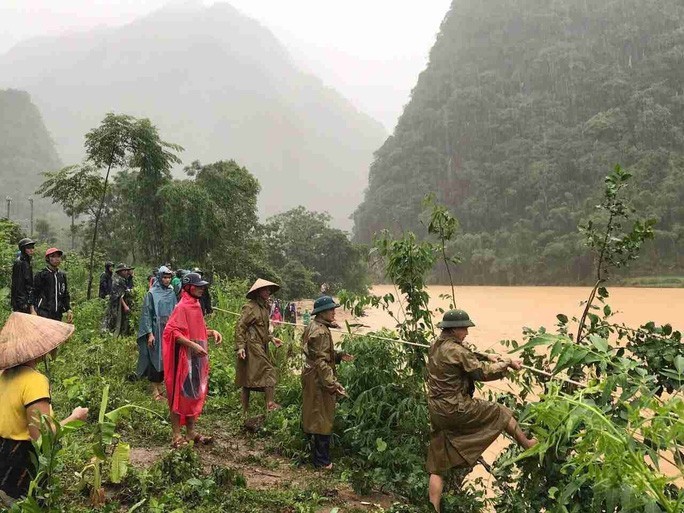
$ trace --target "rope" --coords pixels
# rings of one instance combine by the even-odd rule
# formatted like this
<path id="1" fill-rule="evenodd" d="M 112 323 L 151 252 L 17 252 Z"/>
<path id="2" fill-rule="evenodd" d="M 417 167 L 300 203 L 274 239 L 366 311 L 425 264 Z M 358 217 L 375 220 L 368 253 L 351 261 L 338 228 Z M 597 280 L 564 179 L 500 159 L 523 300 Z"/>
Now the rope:
<path id="1" fill-rule="evenodd" d="M 400 339 L 385 337 L 373 334 L 365 333 L 354 333 L 345 330 L 333 328 L 328 328 L 332 331 L 337 332 L 351 336 L 361 336 L 413 346 L 427 348 L 431 347 L 429 345 L 412 342 Z M 585 384 L 571 379 L 556 375 L 546 371 L 522 364 L 521 367 L 526 370 L 554 379 L 558 380 L 584 388 L 586 388 Z M 240 313 L 234 312 L 216 307 L 214 307 L 214 310 L 240 317 Z M 278 324 L 283 324 L 298 327 L 305 327 L 305 325 L 297 323 L 293 323 L 284 321 L 277 321 Z M 475 354 L 487 358 L 491 353 L 483 353 L 478 351 L 474 351 Z"/>

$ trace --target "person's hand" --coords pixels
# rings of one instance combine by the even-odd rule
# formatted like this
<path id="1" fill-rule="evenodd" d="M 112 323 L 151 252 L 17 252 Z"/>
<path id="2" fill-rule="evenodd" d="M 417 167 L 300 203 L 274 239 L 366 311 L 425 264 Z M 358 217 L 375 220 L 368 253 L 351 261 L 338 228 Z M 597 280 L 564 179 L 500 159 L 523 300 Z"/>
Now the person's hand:
<path id="1" fill-rule="evenodd" d="M 154 334 L 150 332 L 148 335 L 147 340 L 147 344 L 149 348 L 153 347 L 155 340 Z"/>
<path id="2" fill-rule="evenodd" d="M 201 356 L 207 356 L 208 354 L 207 350 L 201 345 L 197 343 L 195 343 L 192 347 L 193 352 L 198 355 Z"/>
<path id="3" fill-rule="evenodd" d="M 86 421 L 87 419 L 88 414 L 89 410 L 88 408 L 80 407 L 76 407 L 73 411 L 71 415 L 72 420 L 77 420 Z"/>
<path id="4" fill-rule="evenodd" d="M 123 305 L 123 309 L 124 313 L 126 313 L 130 312 L 130 308 L 124 303 Z"/>
<path id="5" fill-rule="evenodd" d="M 521 370 L 522 368 L 523 363 L 522 360 L 513 360 L 508 363 L 509 367 L 517 371 Z"/>
<path id="6" fill-rule="evenodd" d="M 350 354 L 346 353 L 345 353 L 341 356 L 341 360 L 345 362 L 350 362 L 354 360 L 354 356 Z"/>
<path id="7" fill-rule="evenodd" d="M 277 347 L 281 347 L 283 343 L 282 340 L 276 337 L 273 337 L 272 341 L 275 346 Z"/>
<path id="8" fill-rule="evenodd" d="M 70 309 L 66 314 L 67 318 L 66 319 L 67 323 L 71 324 L 72 322 L 73 324 L 73 313 Z"/>
<path id="9" fill-rule="evenodd" d="M 209 330 L 209 335 L 213 337 L 216 345 L 220 345 L 222 342 L 222 336 L 219 331 L 213 330 Z"/>
<path id="10" fill-rule="evenodd" d="M 340 396 L 344 397 L 348 397 L 348 396 L 345 389 L 342 385 L 338 383 L 336 386 L 335 393 Z"/>
<path id="11" fill-rule="evenodd" d="M 246 358 L 246 352 L 244 348 L 243 349 L 239 349 L 237 352 L 238 357 L 243 360 L 247 359 Z"/>

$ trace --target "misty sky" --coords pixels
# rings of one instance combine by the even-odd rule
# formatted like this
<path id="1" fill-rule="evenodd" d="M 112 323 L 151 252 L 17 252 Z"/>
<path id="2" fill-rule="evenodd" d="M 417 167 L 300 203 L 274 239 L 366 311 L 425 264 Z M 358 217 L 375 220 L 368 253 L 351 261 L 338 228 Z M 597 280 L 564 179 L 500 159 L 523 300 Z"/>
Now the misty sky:
<path id="1" fill-rule="evenodd" d="M 348 0 L 341 2 L 318 0 L 229 0 L 232 5 L 270 28 L 287 47 L 301 67 L 315 73 L 327 84 L 336 88 L 359 108 L 382 122 L 389 131 L 393 129 L 418 75 L 426 65 L 428 53 L 451 0 L 436 0 L 405 2 L 393 0 Z M 23 39 L 35 36 L 87 29 L 100 25 L 121 25 L 168 4 L 169 0 L 0 0 L 0 54 L 4 52 Z M 211 4 L 215 2 L 198 0 L 196 3 Z"/>

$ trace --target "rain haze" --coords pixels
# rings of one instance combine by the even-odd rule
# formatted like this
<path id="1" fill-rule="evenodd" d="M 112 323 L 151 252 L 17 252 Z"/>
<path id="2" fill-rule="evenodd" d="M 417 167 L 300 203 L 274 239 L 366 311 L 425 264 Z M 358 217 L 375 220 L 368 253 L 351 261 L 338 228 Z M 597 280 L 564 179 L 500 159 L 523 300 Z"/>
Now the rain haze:
<path id="1" fill-rule="evenodd" d="M 381 122 L 388 131 L 392 130 L 418 76 L 426 65 L 428 53 L 450 4 L 450 0 L 431 0 L 427 2 L 399 2 L 388 0 L 351 0 L 341 4 L 311 0 L 233 0 L 228 3 L 270 28 L 291 53 L 296 62 L 339 91 L 361 110 Z M 121 26 L 166 5 L 179 5 L 185 3 L 156 0 L 121 0 L 117 1 L 95 0 L 0 0 L 0 55 L 21 41 L 35 36 L 56 35 L 103 26 Z M 202 2 L 209 6 L 215 2 Z"/>

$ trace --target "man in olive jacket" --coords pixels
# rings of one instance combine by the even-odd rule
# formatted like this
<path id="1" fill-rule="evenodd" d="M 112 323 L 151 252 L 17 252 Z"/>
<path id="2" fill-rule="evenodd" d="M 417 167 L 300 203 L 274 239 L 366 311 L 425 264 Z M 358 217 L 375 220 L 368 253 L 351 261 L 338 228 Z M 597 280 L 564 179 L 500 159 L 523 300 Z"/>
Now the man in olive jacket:
<path id="1" fill-rule="evenodd" d="M 267 411 L 273 411 L 280 407 L 274 400 L 274 392 L 277 379 L 275 367 L 269 352 L 269 342 L 273 342 L 278 348 L 282 344 L 281 340 L 271 335 L 269 328 L 269 318 L 270 306 L 268 301 L 270 296 L 281 288 L 277 284 L 258 278 L 246 296 L 249 300 L 243 307 L 235 331 L 235 347 L 237 355 L 236 372 L 236 385 L 242 388 L 241 397 L 243 413 L 247 413 L 249 407 L 250 391 L 265 392 Z"/>
<path id="2" fill-rule="evenodd" d="M 304 368 L 301 376 L 303 392 L 303 428 L 306 433 L 312 435 L 314 444 L 313 455 L 313 465 L 319 468 L 332 469 L 329 452 L 330 440 L 333 428 L 334 415 L 337 397 L 346 395 L 345 389 L 337 380 L 336 364 L 342 361 L 351 361 L 353 356 L 335 350 L 330 330 L 331 327 L 338 327 L 335 323 L 335 310 L 340 306 L 329 296 L 322 296 L 315 301 L 312 313 L 315 316 L 304 331 L 302 348 L 305 358 Z"/>

